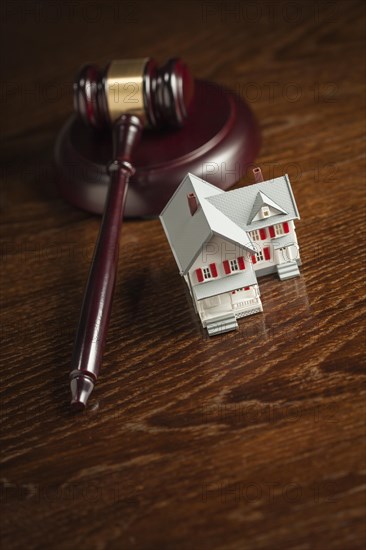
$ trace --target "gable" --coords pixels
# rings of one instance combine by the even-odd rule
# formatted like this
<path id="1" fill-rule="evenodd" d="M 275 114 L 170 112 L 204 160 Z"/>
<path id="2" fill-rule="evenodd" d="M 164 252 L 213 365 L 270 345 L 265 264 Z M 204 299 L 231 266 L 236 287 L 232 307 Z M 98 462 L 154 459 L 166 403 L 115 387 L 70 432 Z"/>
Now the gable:
<path id="1" fill-rule="evenodd" d="M 187 198 L 187 194 L 196 192 L 189 174 L 184 179 L 160 215 L 160 220 L 171 248 L 181 274 L 185 273 L 198 254 L 202 245 L 213 234 L 200 205 L 193 217 L 191 214 L 188 205 Z"/>
<path id="2" fill-rule="evenodd" d="M 262 214 L 262 208 L 267 206 L 266 210 L 270 213 L 266 217 L 267 219 L 275 215 L 282 214 L 289 214 L 267 195 L 261 191 L 258 191 L 254 201 L 253 206 L 250 213 L 248 218 L 247 223 L 250 224 L 254 221 L 259 221 L 266 218 Z"/>
<path id="3" fill-rule="evenodd" d="M 226 193 L 221 190 L 189 173 L 184 179 L 160 215 L 160 219 L 181 274 L 186 274 L 197 257 L 203 245 L 214 235 L 220 236 L 235 244 L 238 244 L 250 251 L 255 252 L 254 247 L 245 231 L 229 218 L 208 202 L 207 197 L 214 198 Z M 198 204 L 197 210 L 192 217 L 188 206 L 187 197 L 188 193 L 195 193 Z"/>

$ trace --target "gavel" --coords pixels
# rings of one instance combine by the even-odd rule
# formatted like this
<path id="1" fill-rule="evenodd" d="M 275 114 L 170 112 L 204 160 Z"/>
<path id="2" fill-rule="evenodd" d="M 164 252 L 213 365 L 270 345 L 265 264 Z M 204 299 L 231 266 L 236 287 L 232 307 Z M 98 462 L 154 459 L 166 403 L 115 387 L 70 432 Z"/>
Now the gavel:
<path id="1" fill-rule="evenodd" d="M 104 211 L 85 290 L 72 356 L 72 370 L 70 374 L 71 404 L 74 409 L 83 411 L 99 374 L 109 322 L 118 266 L 119 241 L 129 180 L 135 171 L 133 164 L 133 153 L 139 142 L 144 126 L 155 129 L 180 128 L 186 120 L 194 91 L 194 81 L 185 63 L 177 58 L 170 59 L 160 68 L 152 58 L 113 61 L 103 70 L 93 65 L 87 65 L 81 69 L 74 83 L 74 110 L 86 124 L 96 130 L 111 126 L 113 130 L 113 158 L 108 166 L 110 181 Z"/>

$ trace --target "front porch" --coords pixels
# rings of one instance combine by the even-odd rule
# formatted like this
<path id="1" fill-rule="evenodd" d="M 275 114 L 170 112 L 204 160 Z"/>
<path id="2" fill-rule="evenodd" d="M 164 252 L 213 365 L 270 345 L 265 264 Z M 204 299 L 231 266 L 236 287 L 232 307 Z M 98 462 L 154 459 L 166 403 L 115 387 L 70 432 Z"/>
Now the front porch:
<path id="1" fill-rule="evenodd" d="M 204 327 L 209 323 L 222 321 L 229 317 L 239 318 L 263 311 L 258 289 L 253 286 L 246 290 L 242 289 L 201 300 L 197 302 L 197 307 L 198 313 Z"/>
<path id="2" fill-rule="evenodd" d="M 206 327 L 210 335 L 217 334 L 231 330 L 235 330 L 237 326 L 236 318 L 247 316 L 262 311 L 262 306 L 260 298 L 260 294 L 255 274 L 251 268 L 225 277 L 194 285 L 192 288 L 192 294 L 196 304 L 197 312 L 201 320 L 203 326 Z"/>

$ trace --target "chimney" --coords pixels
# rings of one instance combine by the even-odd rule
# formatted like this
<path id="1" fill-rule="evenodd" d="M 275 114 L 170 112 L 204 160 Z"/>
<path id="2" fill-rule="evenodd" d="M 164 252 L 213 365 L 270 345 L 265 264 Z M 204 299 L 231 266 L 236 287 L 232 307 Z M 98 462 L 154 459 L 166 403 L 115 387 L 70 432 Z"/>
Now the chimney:
<path id="1" fill-rule="evenodd" d="M 197 210 L 198 206 L 196 195 L 192 192 L 192 193 L 187 194 L 188 205 L 190 210 L 191 216 L 193 216 Z"/>
<path id="2" fill-rule="evenodd" d="M 260 167 L 257 167 L 253 169 L 254 176 L 255 178 L 255 182 L 257 183 L 262 182 L 264 181 L 261 169 Z"/>

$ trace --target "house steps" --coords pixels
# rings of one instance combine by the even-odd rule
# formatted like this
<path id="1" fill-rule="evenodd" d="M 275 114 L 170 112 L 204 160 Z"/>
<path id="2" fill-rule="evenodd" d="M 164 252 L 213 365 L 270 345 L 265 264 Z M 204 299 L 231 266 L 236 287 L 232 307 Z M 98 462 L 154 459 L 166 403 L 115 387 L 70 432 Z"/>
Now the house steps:
<path id="1" fill-rule="evenodd" d="M 277 270 L 279 277 L 281 281 L 286 280 L 290 278 L 296 277 L 300 275 L 300 273 L 297 262 L 295 261 L 291 261 L 289 262 L 288 262 L 277 265 Z"/>
<path id="2" fill-rule="evenodd" d="M 229 315 L 217 321 L 217 320 L 207 323 L 206 327 L 208 332 L 209 336 L 220 334 L 234 330 L 238 329 L 238 324 L 235 315 Z"/>

